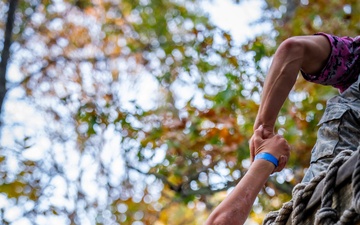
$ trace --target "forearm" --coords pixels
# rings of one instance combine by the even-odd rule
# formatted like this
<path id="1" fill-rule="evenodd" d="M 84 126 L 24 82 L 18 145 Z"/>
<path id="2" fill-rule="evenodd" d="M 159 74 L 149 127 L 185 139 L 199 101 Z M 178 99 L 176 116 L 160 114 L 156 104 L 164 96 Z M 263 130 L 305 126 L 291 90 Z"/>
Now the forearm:
<path id="1" fill-rule="evenodd" d="M 274 56 L 273 62 L 266 78 L 262 93 L 261 102 L 256 121 L 254 125 L 254 129 L 257 129 L 262 124 L 266 129 L 271 130 L 273 129 L 279 112 L 290 91 L 294 85 L 302 63 L 303 61 L 303 47 L 299 44 L 290 43 L 286 43 L 280 46 L 278 50 Z"/>
<path id="2" fill-rule="evenodd" d="M 254 202 L 256 198 L 262 187 L 263 187 L 269 176 L 274 169 L 274 165 L 268 161 L 262 160 L 256 160 L 251 166 L 249 170 L 245 175 L 240 181 L 235 188 L 217 208 L 213 212 L 210 216 L 205 225 L 223 225 L 221 224 L 241 225 L 245 222 L 248 216 Z"/>
<path id="3" fill-rule="evenodd" d="M 273 129 L 279 112 L 283 104 L 294 84 L 298 75 L 300 68 L 309 74 L 318 74 L 326 64 L 331 51 L 331 47 L 329 42 L 325 36 L 319 35 L 314 35 L 310 36 L 302 36 L 290 38 L 283 42 L 279 47 L 274 56 L 273 62 L 268 73 L 264 86 L 262 96 L 260 107 L 256 121 L 253 128 L 255 129 L 262 125 L 267 129 Z"/>

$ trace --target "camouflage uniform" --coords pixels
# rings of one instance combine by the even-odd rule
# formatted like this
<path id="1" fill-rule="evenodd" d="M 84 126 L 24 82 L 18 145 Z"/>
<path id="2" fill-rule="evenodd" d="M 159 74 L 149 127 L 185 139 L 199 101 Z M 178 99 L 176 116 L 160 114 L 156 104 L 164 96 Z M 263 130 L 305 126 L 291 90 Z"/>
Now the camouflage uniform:
<path id="1" fill-rule="evenodd" d="M 326 109 L 322 118 L 319 123 L 320 127 L 318 131 L 317 141 L 312 151 L 311 164 L 304 177 L 303 182 L 307 182 L 309 181 L 320 172 L 326 170 L 332 160 L 340 151 L 347 150 L 351 150 L 356 151 L 360 141 L 360 79 L 345 91 L 343 93 L 328 100 Z"/>
<path id="2" fill-rule="evenodd" d="M 319 123 L 320 127 L 318 131 L 317 141 L 312 151 L 311 164 L 304 177 L 302 182 L 308 182 L 320 172 L 326 170 L 328 166 L 336 155 L 343 150 L 351 150 L 356 151 L 360 142 L 360 78 L 359 74 L 360 64 L 360 38 L 338 37 L 321 33 L 320 34 L 328 37 L 332 47 L 332 51 L 328 63 L 320 74 L 316 75 L 309 75 L 302 72 L 305 79 L 314 82 L 324 84 L 331 85 L 339 89 L 341 94 L 328 100 L 326 108 L 323 116 Z"/>

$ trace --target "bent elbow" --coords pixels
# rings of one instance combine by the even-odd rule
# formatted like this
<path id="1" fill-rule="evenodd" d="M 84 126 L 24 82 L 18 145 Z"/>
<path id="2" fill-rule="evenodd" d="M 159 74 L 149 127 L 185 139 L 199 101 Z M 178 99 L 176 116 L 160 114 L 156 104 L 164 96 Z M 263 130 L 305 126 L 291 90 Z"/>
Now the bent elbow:
<path id="1" fill-rule="evenodd" d="M 281 43 L 278 49 L 278 51 L 281 51 L 288 55 L 295 55 L 299 57 L 303 57 L 305 52 L 305 43 L 303 38 L 302 37 L 294 36 L 296 37 L 291 37 L 287 39 Z"/>

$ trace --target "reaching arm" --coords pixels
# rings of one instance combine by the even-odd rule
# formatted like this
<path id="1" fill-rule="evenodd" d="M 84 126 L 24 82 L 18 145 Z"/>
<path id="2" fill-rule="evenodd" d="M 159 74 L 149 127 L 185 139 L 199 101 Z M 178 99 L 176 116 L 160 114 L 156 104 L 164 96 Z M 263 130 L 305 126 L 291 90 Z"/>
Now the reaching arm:
<path id="1" fill-rule="evenodd" d="M 248 171 L 235 188 L 226 198 L 211 214 L 205 224 L 206 225 L 242 225 L 246 220 L 256 197 L 267 180 L 269 176 L 274 170 L 275 166 L 271 162 L 261 159 L 260 159 L 253 162 Z M 255 147 L 258 151 L 270 153 L 276 158 L 286 162 L 289 155 L 290 148 L 285 139 L 278 135 L 268 139 L 263 140 L 263 128 L 261 127 L 254 132 L 254 141 Z"/>
<path id="2" fill-rule="evenodd" d="M 235 188 L 219 206 L 213 212 L 208 219 L 205 225 L 242 225 L 246 220 L 250 212 L 252 206 L 258 194 L 273 170 L 275 166 L 270 163 L 271 162 L 256 160 L 251 166 L 249 170 L 241 180 Z"/>
<path id="3" fill-rule="evenodd" d="M 290 91 L 293 87 L 300 69 L 310 74 L 315 74 L 319 73 L 326 63 L 331 51 L 330 43 L 325 36 L 319 35 L 314 35 L 312 36 L 305 36 L 293 37 L 286 40 L 281 44 L 275 54 L 270 68 L 264 84 L 259 111 L 254 126 L 254 130 L 258 128 L 261 124 L 264 128 L 265 138 L 274 135 L 274 126 L 279 112 Z M 257 154 L 250 140 L 251 160 Z M 277 171 L 280 171 L 282 168 L 278 166 Z"/>

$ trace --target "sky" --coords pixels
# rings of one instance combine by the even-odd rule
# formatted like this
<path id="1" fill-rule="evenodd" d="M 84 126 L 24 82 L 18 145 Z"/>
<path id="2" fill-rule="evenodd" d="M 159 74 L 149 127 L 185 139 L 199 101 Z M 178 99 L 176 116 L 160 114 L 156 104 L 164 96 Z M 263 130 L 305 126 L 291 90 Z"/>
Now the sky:
<path id="1" fill-rule="evenodd" d="M 230 32 L 234 39 L 240 43 L 242 43 L 259 33 L 270 29 L 270 27 L 264 27 L 264 23 L 262 26 L 249 26 L 249 24 L 254 22 L 261 17 L 261 9 L 265 4 L 263 0 L 243 0 L 238 4 L 234 3 L 233 0 L 213 0 L 212 4 L 211 2 L 203 3 L 204 10 L 209 13 L 210 18 L 214 24 L 223 29 Z"/>

